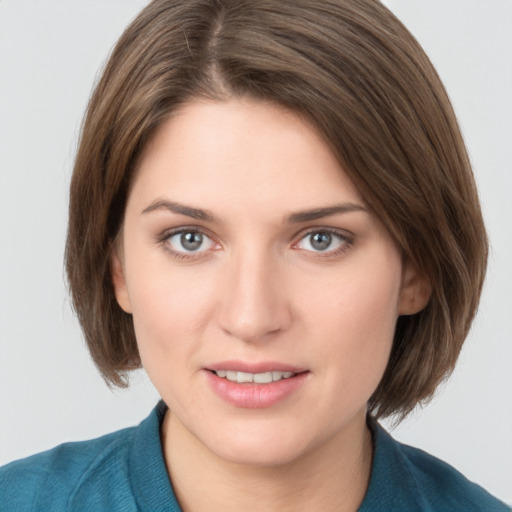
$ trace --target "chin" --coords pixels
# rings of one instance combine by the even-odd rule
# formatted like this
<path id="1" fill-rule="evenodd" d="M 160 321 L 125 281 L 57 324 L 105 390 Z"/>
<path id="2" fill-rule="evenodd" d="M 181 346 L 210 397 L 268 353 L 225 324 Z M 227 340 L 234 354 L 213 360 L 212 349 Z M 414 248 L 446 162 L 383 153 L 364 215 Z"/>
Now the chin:
<path id="1" fill-rule="evenodd" d="M 300 459 L 303 454 L 296 446 L 290 448 L 281 446 L 277 447 L 272 443 L 263 445 L 255 445 L 254 442 L 252 446 L 240 445 L 225 447 L 220 450 L 216 450 L 217 456 L 231 463 L 243 466 L 248 466 L 264 468 L 265 467 L 277 467 L 290 464 Z"/>
<path id="2" fill-rule="evenodd" d="M 268 431 L 248 428 L 243 431 L 232 431 L 224 432 L 217 438 L 203 441 L 210 451 L 222 459 L 237 465 L 261 467 L 273 467 L 286 465 L 297 461 L 308 452 L 308 443 L 302 436 L 294 435 L 285 428 L 273 428 Z"/>

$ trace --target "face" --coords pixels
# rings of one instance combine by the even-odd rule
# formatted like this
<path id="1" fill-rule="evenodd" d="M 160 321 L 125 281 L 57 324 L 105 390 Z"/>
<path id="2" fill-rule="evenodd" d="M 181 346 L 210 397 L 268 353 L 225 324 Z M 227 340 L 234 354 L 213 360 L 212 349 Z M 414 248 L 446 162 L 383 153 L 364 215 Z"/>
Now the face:
<path id="1" fill-rule="evenodd" d="M 142 363 L 170 410 L 174 422 L 193 435 L 205 449 L 226 460 L 252 464 L 277 464 L 290 462 L 364 426 L 366 404 L 381 379 L 389 357 L 397 316 L 412 312 L 414 272 L 402 264 L 401 255 L 378 220 L 367 210 L 364 200 L 315 129 L 295 114 L 275 105 L 250 100 L 193 101 L 162 126 L 144 152 L 129 195 L 119 247 L 113 259 L 114 283 L 119 305 L 132 315 Z"/>

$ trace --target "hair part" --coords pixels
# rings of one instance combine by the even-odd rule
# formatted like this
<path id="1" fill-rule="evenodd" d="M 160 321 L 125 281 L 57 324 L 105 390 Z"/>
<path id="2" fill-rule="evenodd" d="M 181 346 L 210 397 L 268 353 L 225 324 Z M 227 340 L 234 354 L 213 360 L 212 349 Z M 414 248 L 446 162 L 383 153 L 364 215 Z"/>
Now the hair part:
<path id="1" fill-rule="evenodd" d="M 193 98 L 207 98 L 221 101 L 238 96 L 277 103 L 305 117 L 319 130 L 376 217 L 381 220 L 406 259 L 412 262 L 433 288 L 431 299 L 421 313 L 399 317 L 388 367 L 368 406 L 376 417 L 408 414 L 418 403 L 430 399 L 439 383 L 452 371 L 477 308 L 486 268 L 487 240 L 469 159 L 448 96 L 432 64 L 409 31 L 377 0 L 154 0 L 137 16 L 118 41 L 88 104 L 71 181 L 66 267 L 72 300 L 93 359 L 108 384 L 126 386 L 128 370 L 141 366 L 131 316 L 123 312 L 115 300 L 110 265 L 112 247 L 122 225 L 127 196 L 141 152 L 160 125 Z"/>

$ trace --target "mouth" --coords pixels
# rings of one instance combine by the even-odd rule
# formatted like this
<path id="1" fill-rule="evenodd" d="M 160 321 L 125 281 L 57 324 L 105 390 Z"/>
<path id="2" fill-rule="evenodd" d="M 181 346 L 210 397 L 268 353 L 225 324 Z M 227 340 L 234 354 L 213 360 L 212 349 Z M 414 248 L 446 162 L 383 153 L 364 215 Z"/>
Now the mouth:
<path id="1" fill-rule="evenodd" d="M 245 383 L 266 384 L 292 378 L 303 372 L 281 371 L 270 371 L 259 373 L 253 373 L 240 371 L 226 370 L 219 369 L 221 370 L 209 370 L 218 377 L 225 379 L 231 382 L 235 382 L 241 384 Z"/>
<path id="2" fill-rule="evenodd" d="M 298 393 L 304 384 L 309 381 L 310 370 L 277 362 L 257 362 L 237 361 L 224 361 L 204 368 L 210 388 L 222 399 L 232 405 L 239 408 L 259 409 L 273 406 Z"/>

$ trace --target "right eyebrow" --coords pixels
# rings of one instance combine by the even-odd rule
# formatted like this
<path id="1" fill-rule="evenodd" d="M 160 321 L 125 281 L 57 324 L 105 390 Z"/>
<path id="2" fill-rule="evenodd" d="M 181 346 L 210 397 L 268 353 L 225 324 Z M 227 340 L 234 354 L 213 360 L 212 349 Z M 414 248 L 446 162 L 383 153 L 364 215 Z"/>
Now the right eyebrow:
<path id="1" fill-rule="evenodd" d="M 215 217 L 211 211 L 196 208 L 172 201 L 162 199 L 158 199 L 152 203 L 140 213 L 144 214 L 160 210 L 165 210 L 190 217 L 199 220 L 211 222 L 215 222 Z"/>

